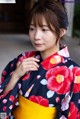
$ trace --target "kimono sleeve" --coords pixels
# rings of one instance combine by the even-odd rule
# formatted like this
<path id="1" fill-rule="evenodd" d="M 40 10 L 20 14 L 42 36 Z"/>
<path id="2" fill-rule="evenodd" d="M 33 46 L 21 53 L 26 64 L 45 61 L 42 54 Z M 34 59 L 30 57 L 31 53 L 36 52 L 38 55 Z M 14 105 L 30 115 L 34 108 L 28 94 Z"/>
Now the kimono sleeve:
<path id="1" fill-rule="evenodd" d="M 16 58 L 9 62 L 7 66 L 5 68 L 2 73 L 2 75 L 0 83 L 0 98 L 4 97 L 6 94 L 1 96 L 2 93 L 4 89 L 7 85 L 12 75 L 12 74 L 16 68 L 17 62 L 19 61 L 20 62 L 24 59 L 29 57 L 33 57 L 34 56 L 36 52 L 35 51 L 31 51 L 29 52 L 25 52 L 22 54 L 21 54 Z M 8 95 L 8 92 L 7 93 Z"/>
<path id="2" fill-rule="evenodd" d="M 72 71 L 74 75 L 74 79 L 72 93 L 72 98 L 71 98 L 69 112 L 68 119 L 80 119 L 80 67 L 74 67 L 72 70 Z"/>
<path id="3" fill-rule="evenodd" d="M 31 57 L 35 55 L 35 52 L 33 51 L 29 52 L 26 52 L 22 54 L 21 54 L 16 58 L 9 62 L 8 64 L 2 73 L 2 76 L 0 84 L 0 114 L 3 113 L 1 114 L 6 114 L 6 116 L 4 117 L 11 119 L 13 115 L 12 112 L 13 108 L 14 108 L 19 105 L 18 96 L 20 89 L 18 84 L 21 84 L 22 79 L 21 81 L 21 79 L 19 80 L 18 81 L 13 89 L 4 94 L 3 93 L 4 90 L 11 78 L 12 74 L 16 68 L 16 65 L 18 61 L 20 62 L 25 58 Z"/>
<path id="4" fill-rule="evenodd" d="M 4 113 L 9 116 L 11 113 L 11 111 L 15 105 L 16 101 L 17 103 L 18 91 L 18 84 L 15 85 L 14 89 L 7 92 L 8 93 L 3 94 L 3 92 L 8 83 L 11 78 L 13 72 L 16 68 L 16 63 L 17 65 L 18 60 L 21 55 L 18 56 L 18 57 L 9 62 L 7 66 L 5 68 L 2 73 L 2 75 L 0 83 L 0 115 L 2 113 L 3 114 Z"/>
<path id="5" fill-rule="evenodd" d="M 8 83 L 11 77 L 13 72 L 16 68 L 16 65 L 19 59 L 22 55 L 21 53 L 18 57 L 9 62 L 5 68 L 2 72 L 2 73 L 0 81 L 0 97 L 4 89 Z"/>
<path id="6" fill-rule="evenodd" d="M 68 93 L 64 96 L 63 97 L 59 105 L 58 106 L 58 112 L 57 119 L 80 119 L 80 68 L 79 67 L 75 67 L 72 69 L 73 75 L 73 77 L 74 79 L 71 85 L 71 87 L 69 93 Z"/>

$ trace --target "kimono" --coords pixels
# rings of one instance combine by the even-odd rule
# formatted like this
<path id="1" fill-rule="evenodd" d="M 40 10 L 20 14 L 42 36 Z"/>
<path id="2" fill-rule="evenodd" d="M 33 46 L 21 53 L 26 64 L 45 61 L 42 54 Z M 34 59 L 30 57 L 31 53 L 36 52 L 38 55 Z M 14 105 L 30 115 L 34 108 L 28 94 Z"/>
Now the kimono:
<path id="1" fill-rule="evenodd" d="M 35 104 L 40 105 L 43 107 L 51 108 L 56 107 L 57 111 L 57 113 L 55 119 L 80 119 L 80 68 L 78 64 L 77 64 L 70 58 L 67 46 L 63 46 L 65 47 L 61 47 L 59 51 L 53 54 L 44 60 L 42 59 L 39 51 L 35 51 L 25 52 L 21 54 L 16 58 L 9 62 L 9 63 L 6 67 L 2 73 L 2 76 L 0 86 L 0 116 L 4 116 L 4 119 L 11 119 L 15 118 L 13 114 L 13 110 L 15 110 L 18 106 L 19 108 L 19 95 L 21 95 L 21 96 L 29 101 L 33 102 Z M 5 94 L 3 94 L 3 92 L 9 81 L 13 73 L 16 68 L 17 63 L 25 58 L 29 58 L 27 57 L 34 57 L 39 59 L 41 61 L 37 64 L 39 64 L 39 67 L 37 71 L 31 71 L 22 76 L 16 84 L 14 88 Z M 32 119 L 32 117 L 33 113 L 31 111 L 30 119 Z M 37 114 L 36 112 L 36 118 L 34 119 L 37 119 Z M 24 110 L 24 113 L 28 111 Z M 44 119 L 46 119 L 45 116 Z"/>

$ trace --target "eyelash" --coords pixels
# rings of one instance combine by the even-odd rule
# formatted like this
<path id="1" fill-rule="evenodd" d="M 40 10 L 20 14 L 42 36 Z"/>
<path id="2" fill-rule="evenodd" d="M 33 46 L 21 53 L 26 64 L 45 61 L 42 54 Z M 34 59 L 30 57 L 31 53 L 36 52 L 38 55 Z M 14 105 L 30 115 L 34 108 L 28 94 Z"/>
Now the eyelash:
<path id="1" fill-rule="evenodd" d="M 33 28 L 29 28 L 29 30 L 33 31 L 35 29 Z"/>
<path id="2" fill-rule="evenodd" d="M 42 31 L 45 31 L 43 32 L 48 31 L 48 29 L 44 29 L 43 27 Z"/>
<path id="3" fill-rule="evenodd" d="M 45 32 L 49 30 L 45 28 L 41 28 L 43 32 Z M 35 30 L 35 28 L 30 27 L 29 30 L 31 31 Z"/>

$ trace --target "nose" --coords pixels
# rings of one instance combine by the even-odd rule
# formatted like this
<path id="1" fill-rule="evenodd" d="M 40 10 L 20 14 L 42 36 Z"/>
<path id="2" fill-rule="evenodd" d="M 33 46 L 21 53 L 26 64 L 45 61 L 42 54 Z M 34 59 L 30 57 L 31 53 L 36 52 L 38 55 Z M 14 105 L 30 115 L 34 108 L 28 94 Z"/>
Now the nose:
<path id="1" fill-rule="evenodd" d="M 35 40 L 39 40 L 41 38 L 41 34 L 40 30 L 36 30 L 34 36 Z"/>

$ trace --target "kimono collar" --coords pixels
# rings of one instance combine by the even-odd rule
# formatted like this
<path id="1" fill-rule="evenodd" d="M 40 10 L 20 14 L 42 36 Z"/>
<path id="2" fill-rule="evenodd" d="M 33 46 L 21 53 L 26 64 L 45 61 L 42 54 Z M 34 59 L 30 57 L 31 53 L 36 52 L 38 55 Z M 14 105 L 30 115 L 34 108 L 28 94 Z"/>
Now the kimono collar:
<path id="1" fill-rule="evenodd" d="M 35 57 L 39 59 L 40 59 L 39 65 L 40 65 L 46 70 L 47 70 L 57 65 L 62 62 L 65 62 L 65 58 L 68 58 L 69 57 L 69 53 L 67 48 L 68 47 L 64 45 L 62 46 L 61 44 L 60 48 L 61 49 L 57 52 L 53 54 L 44 60 L 42 58 L 39 51 L 33 51 L 24 53 L 22 57 L 19 58 L 19 61 L 21 61 L 25 58 L 30 57 Z"/>
<path id="2" fill-rule="evenodd" d="M 40 57 L 40 62 L 43 68 L 47 70 L 59 64 L 60 63 L 65 61 L 66 60 L 64 59 L 69 57 L 69 54 L 67 46 L 61 46 L 59 51 L 53 54 L 44 60 L 42 60 L 41 56 L 37 55 L 36 56 L 36 57 Z"/>

